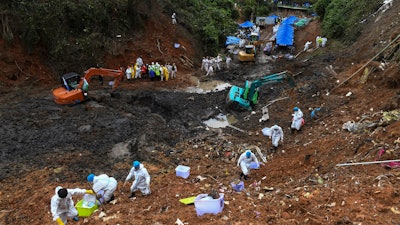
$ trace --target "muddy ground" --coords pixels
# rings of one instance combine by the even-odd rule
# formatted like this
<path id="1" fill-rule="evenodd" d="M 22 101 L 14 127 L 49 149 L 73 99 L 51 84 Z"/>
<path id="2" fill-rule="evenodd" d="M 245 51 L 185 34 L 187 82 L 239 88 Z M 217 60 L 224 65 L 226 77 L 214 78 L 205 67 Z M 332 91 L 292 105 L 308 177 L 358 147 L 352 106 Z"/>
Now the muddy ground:
<path id="1" fill-rule="evenodd" d="M 387 63 L 382 71 L 379 60 L 365 66 L 372 72 L 364 84 L 359 81 L 364 71 L 355 73 L 400 33 L 398 15 L 400 4 L 395 2 L 393 8 L 367 20 L 363 34 L 355 45 L 343 49 L 340 43 L 328 41 L 328 46 L 299 54 L 293 61 L 282 57 L 264 64 L 237 64 L 229 71 L 221 71 L 213 77 L 203 77 L 204 73 L 183 63 L 177 55 L 194 56 L 195 53 L 170 48 L 170 60 L 178 62 L 178 78 L 167 82 L 152 82 L 147 80 L 123 81 L 117 93 L 112 97 L 107 82 L 102 87 L 96 81 L 92 82 L 89 101 L 72 107 L 56 105 L 52 100 L 51 89 L 60 85 L 55 81 L 39 82 L 50 73 L 48 69 L 39 67 L 40 63 L 16 65 L 15 60 L 9 60 L 9 71 L 16 71 L 17 76 L 2 81 L 0 145 L 1 152 L 0 195 L 0 224 L 53 224 L 49 203 L 56 186 L 90 188 L 85 177 L 90 173 L 105 173 L 119 180 L 115 203 L 106 205 L 89 217 L 69 224 L 174 224 L 178 218 L 186 224 L 400 224 L 399 169 L 375 164 L 348 166 L 336 166 L 340 163 L 376 161 L 379 149 L 387 149 L 382 159 L 398 159 L 399 131 L 398 116 L 389 121 L 382 120 L 384 112 L 399 109 L 399 68 L 394 56 L 390 58 L 390 51 L 397 52 L 394 47 L 382 53 Z M 262 86 L 259 105 L 252 111 L 234 111 L 226 108 L 225 99 L 229 89 L 216 92 L 196 93 L 187 89 L 200 83 L 210 89 L 217 83 L 227 83 L 243 86 L 246 79 L 286 70 L 295 75 L 296 88 L 286 83 Z M 258 170 L 253 170 L 243 192 L 234 192 L 229 184 L 239 177 L 240 170 L 235 166 L 239 152 L 258 147 L 268 161 Z M 128 199 L 130 182 L 123 190 L 123 183 L 133 160 L 140 160 L 148 169 L 152 178 L 150 196 Z M 221 214 L 198 217 L 194 206 L 180 203 L 179 199 L 210 192 L 213 188 L 224 194 L 225 205 Z M 260 130 L 275 123 L 283 127 L 285 135 L 284 140 L 276 153 L 270 152 L 270 141 Z M 296 31 L 296 52 L 300 53 L 305 42 L 320 34 L 319 22 L 314 21 L 303 29 Z M 292 134 L 289 129 L 293 106 L 299 106 L 305 115 L 306 124 L 298 134 Z M 221 113 L 227 115 L 235 128 L 209 128 L 202 122 Z M 341 128 L 346 121 L 369 122 L 354 133 Z M 175 167 L 180 164 L 192 167 L 188 179 L 175 176 Z M 259 122 L 262 107 L 279 98 L 285 98 L 268 106 L 270 117 L 269 121 Z M 128 60 L 129 55 L 105 58 L 105 64 L 110 67 L 116 66 L 117 61 Z M 34 60 L 21 57 L 17 48 L 6 50 L 20 62 Z M 321 107 L 319 117 L 314 120 L 310 118 L 310 109 Z M 153 55 L 153 59 L 143 56 L 146 61 L 163 60 Z M 149 45 L 154 54 L 157 50 L 152 41 Z M 191 42 L 183 38 L 181 42 L 188 46 Z M 354 74 L 347 83 L 341 83 Z M 35 78 L 36 71 L 43 74 Z M 107 215 L 100 218 L 101 211 Z M 199 175 L 207 179 L 197 179 Z M 130 57 L 137 57 L 133 52 Z"/>

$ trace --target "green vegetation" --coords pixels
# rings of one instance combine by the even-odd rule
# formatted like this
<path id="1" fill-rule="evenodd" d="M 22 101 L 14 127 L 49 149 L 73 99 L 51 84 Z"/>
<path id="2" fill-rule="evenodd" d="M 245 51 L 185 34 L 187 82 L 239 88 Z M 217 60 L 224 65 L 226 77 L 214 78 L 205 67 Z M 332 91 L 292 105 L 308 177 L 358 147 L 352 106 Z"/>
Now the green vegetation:
<path id="1" fill-rule="evenodd" d="M 243 17 L 245 20 L 252 20 L 254 23 L 254 18 L 257 16 L 263 16 L 268 15 L 270 11 L 270 7 L 272 7 L 272 2 L 270 2 L 262 0 L 240 0 L 242 1 L 238 1 L 239 7 L 240 7 L 242 11 Z"/>
<path id="2" fill-rule="evenodd" d="M 329 38 L 337 39 L 346 43 L 350 43 L 355 41 L 360 34 L 362 29 L 363 24 L 363 20 L 367 19 L 371 14 L 379 8 L 380 4 L 378 1 L 374 0 L 319 0 L 315 6 L 316 11 L 322 21 L 322 28 L 323 34 Z"/>
<path id="3" fill-rule="evenodd" d="M 71 65 L 75 69 L 81 69 L 98 64 L 103 51 L 109 51 L 117 34 L 123 34 L 127 32 L 132 24 L 136 24 L 140 22 L 137 17 L 130 14 L 129 9 L 133 8 L 132 1 L 114 0 L 115 1 L 101 0 L 69 1 L 60 0 L 44 1 L 12 0 L 0 7 L 7 9 L 7 17 L 13 18 L 13 23 L 8 25 L 12 28 L 12 33 L 20 38 L 30 52 L 35 51 L 38 46 L 44 47 L 47 50 L 49 59 L 53 64 L 55 69 L 61 71 L 65 68 L 70 69 Z"/>
<path id="4" fill-rule="evenodd" d="M 171 0 L 166 3 L 165 8 L 172 13 L 173 11 L 176 12 L 179 17 L 179 23 L 188 28 L 202 43 L 205 54 L 210 55 L 216 55 L 225 42 L 226 36 L 231 35 L 236 31 L 238 25 L 234 22 L 239 18 L 239 12 L 235 9 L 233 0 L 221 0 L 217 1 L 211 0 Z"/>
<path id="5" fill-rule="evenodd" d="M 153 16 L 154 4 L 162 4 L 163 11 L 158 13 L 163 13 L 169 16 L 175 11 L 178 16 L 178 22 L 198 38 L 205 55 L 216 55 L 224 45 L 226 36 L 236 33 L 237 23 L 240 16 L 242 20 L 251 20 L 260 15 L 268 15 L 273 5 L 273 1 L 253 0 L 168 0 L 161 1 L 153 0 L 53 0 L 49 1 L 29 0 L 11 0 L 0 3 L 1 20 L 3 28 L 2 37 L 10 43 L 18 36 L 30 52 L 35 51 L 38 47 L 46 49 L 48 58 L 57 72 L 62 73 L 65 69 L 78 71 L 101 63 L 104 53 L 115 54 L 119 41 L 123 40 L 116 36 L 131 37 L 138 33 L 143 31 L 145 20 Z M 378 8 L 380 4 L 375 0 L 318 0 L 314 7 L 323 22 L 323 32 L 325 36 L 349 42 L 354 41 L 358 36 L 362 27 L 361 21 Z M 296 1 L 301 4 L 306 1 Z M 316 1 L 308 1 L 312 4 Z"/>
<path id="6" fill-rule="evenodd" d="M 233 0 L 222 0 L 218 1 L 208 0 L 166 0 L 157 3 L 153 0 L 144 1 L 138 0 L 57 0 L 46 1 L 30 0 L 11 0 L 6 3 L 0 3 L 1 17 L 3 28 L 2 37 L 10 42 L 16 37 L 20 38 L 31 53 L 39 46 L 47 50 L 49 60 L 58 72 L 63 72 L 64 68 L 81 70 L 101 63 L 100 59 L 106 53 L 112 54 L 116 52 L 117 44 L 120 40 L 116 36 L 130 37 L 139 32 L 143 31 L 145 20 L 151 17 L 154 4 L 163 4 L 164 11 L 156 13 L 164 13 L 170 16 L 173 11 L 177 12 L 180 25 L 184 26 L 197 36 L 203 47 L 206 54 L 215 55 L 220 47 L 224 44 L 226 36 L 232 34 L 237 26 L 235 22 L 239 16 L 239 12 L 235 9 Z"/>

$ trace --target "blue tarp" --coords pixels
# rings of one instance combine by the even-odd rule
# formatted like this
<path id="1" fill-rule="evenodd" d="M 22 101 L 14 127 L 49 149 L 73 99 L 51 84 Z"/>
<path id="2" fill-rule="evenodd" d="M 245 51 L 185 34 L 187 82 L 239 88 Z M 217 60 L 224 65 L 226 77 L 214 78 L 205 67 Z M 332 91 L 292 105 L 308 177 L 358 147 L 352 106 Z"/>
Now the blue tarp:
<path id="1" fill-rule="evenodd" d="M 283 23 L 279 26 L 276 36 L 276 44 L 282 46 L 289 46 L 293 45 L 294 39 L 294 28 L 292 25 Z"/>
<path id="2" fill-rule="evenodd" d="M 268 17 L 276 19 L 280 17 L 274 14 L 269 16 Z"/>
<path id="3" fill-rule="evenodd" d="M 291 16 L 287 18 L 282 21 L 282 23 L 290 24 L 294 24 L 294 23 L 298 18 L 295 16 Z"/>
<path id="4" fill-rule="evenodd" d="M 240 40 L 240 38 L 233 36 L 229 36 L 226 38 L 226 42 L 225 45 L 239 44 Z"/>
<path id="5" fill-rule="evenodd" d="M 250 28 L 254 26 L 254 23 L 250 22 L 251 21 L 247 21 L 241 24 L 239 24 L 239 27 L 242 28 Z"/>
<path id="6" fill-rule="evenodd" d="M 291 16 L 282 21 L 282 22 L 278 29 L 276 36 L 276 44 L 282 46 L 289 46 L 293 45 L 294 41 L 294 27 L 292 26 L 297 19 L 297 17 L 293 16 Z"/>

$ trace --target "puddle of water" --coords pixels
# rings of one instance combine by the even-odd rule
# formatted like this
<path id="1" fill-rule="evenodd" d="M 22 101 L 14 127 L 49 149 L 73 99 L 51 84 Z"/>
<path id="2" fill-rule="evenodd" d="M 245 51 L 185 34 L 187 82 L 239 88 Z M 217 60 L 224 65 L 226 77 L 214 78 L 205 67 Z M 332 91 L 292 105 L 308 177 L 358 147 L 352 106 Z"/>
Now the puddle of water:
<path id="1" fill-rule="evenodd" d="M 192 93 L 196 93 L 201 94 L 212 92 L 217 92 L 222 91 L 232 86 L 233 85 L 220 81 L 214 80 L 212 81 L 202 82 L 198 82 L 198 85 L 195 87 L 190 87 L 186 89 L 186 92 Z"/>
<path id="2" fill-rule="evenodd" d="M 227 115 L 222 114 L 218 114 L 215 118 L 212 118 L 208 120 L 202 122 L 205 124 L 209 127 L 214 128 L 224 128 L 228 126 L 229 124 L 228 120 L 226 116 Z"/>

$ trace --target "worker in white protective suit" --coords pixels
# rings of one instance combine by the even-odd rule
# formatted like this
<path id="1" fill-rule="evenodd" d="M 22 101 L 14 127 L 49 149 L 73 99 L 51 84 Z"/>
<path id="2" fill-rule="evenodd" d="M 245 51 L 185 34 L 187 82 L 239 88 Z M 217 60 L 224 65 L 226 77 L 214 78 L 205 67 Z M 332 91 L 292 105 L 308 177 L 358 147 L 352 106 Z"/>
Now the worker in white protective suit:
<path id="1" fill-rule="evenodd" d="M 141 56 L 139 56 L 136 60 L 136 64 L 140 67 L 138 68 L 142 67 L 143 63 L 143 60 Z"/>
<path id="2" fill-rule="evenodd" d="M 304 46 L 304 47 L 303 51 L 307 51 L 312 43 L 311 41 L 307 41 Z"/>
<path id="3" fill-rule="evenodd" d="M 134 78 L 136 79 L 141 78 L 141 64 L 140 66 L 137 62 L 134 68 L 136 69 L 134 70 L 136 71 L 132 71 L 132 73 L 134 72 L 135 76 Z"/>
<path id="4" fill-rule="evenodd" d="M 216 68 L 218 71 L 221 70 L 221 66 L 222 58 L 220 55 L 221 54 L 218 54 L 215 60 L 216 64 Z"/>
<path id="5" fill-rule="evenodd" d="M 132 194 L 128 197 L 131 198 L 135 197 L 135 193 L 138 189 L 139 190 L 141 191 L 143 195 L 147 195 L 151 194 L 150 185 L 150 181 L 151 179 L 149 174 L 146 168 L 138 161 L 133 161 L 133 166 L 125 180 L 125 182 L 129 181 L 134 175 L 135 179 L 130 188 L 131 193 Z"/>
<path id="6" fill-rule="evenodd" d="M 213 64 L 210 64 L 207 71 L 206 76 L 213 75 L 214 71 L 214 69 L 212 65 Z"/>
<path id="7" fill-rule="evenodd" d="M 174 12 L 171 17 L 172 21 L 172 24 L 175 25 L 177 24 L 176 13 Z"/>
<path id="8" fill-rule="evenodd" d="M 322 41 L 323 41 L 321 36 L 317 36 L 316 39 L 316 45 L 317 49 L 318 47 L 322 47 Z"/>
<path id="9" fill-rule="evenodd" d="M 246 150 L 245 152 L 241 154 L 237 163 L 237 166 L 240 166 L 242 171 L 241 175 L 240 173 L 240 178 L 244 177 L 245 181 L 246 180 L 248 179 L 248 175 L 250 171 L 250 166 L 252 162 L 255 162 L 257 166 L 259 166 L 259 162 L 256 156 L 250 150 Z"/>
<path id="10" fill-rule="evenodd" d="M 327 39 L 328 38 L 324 37 L 322 38 L 321 47 L 326 47 Z"/>
<path id="11" fill-rule="evenodd" d="M 303 114 L 301 110 L 297 107 L 294 107 L 294 113 L 291 115 L 293 116 L 291 126 L 292 131 L 296 130 L 299 131 L 304 123 Z"/>
<path id="12" fill-rule="evenodd" d="M 95 193 L 91 190 L 81 189 L 80 188 L 70 189 L 62 188 L 61 186 L 57 186 L 55 190 L 55 194 L 51 199 L 51 212 L 53 217 L 53 221 L 56 221 L 58 225 L 63 225 L 67 223 L 67 218 L 73 218 L 76 222 L 78 219 L 78 212 L 74 205 L 74 200 L 73 202 L 72 196 L 76 195 L 93 194 Z"/>
<path id="13" fill-rule="evenodd" d="M 100 194 L 100 204 L 108 203 L 114 200 L 114 193 L 117 188 L 117 183 L 116 179 L 105 174 L 102 174 L 97 176 L 93 174 L 89 174 L 87 178 L 87 179 L 90 183 L 94 183 L 92 188 L 95 193 L 99 196 Z"/>
<path id="14" fill-rule="evenodd" d="M 275 125 L 271 127 L 271 134 L 270 139 L 272 139 L 272 151 L 275 152 L 278 146 L 279 141 L 283 142 L 283 138 L 284 136 L 283 131 L 281 127 L 277 125 Z"/>
<path id="15" fill-rule="evenodd" d="M 232 58 L 228 55 L 227 54 L 226 59 L 225 65 L 226 63 L 226 69 L 230 69 L 230 65 L 232 61 Z"/>
<path id="16" fill-rule="evenodd" d="M 128 79 L 129 81 L 132 77 L 132 67 L 130 66 L 128 66 L 125 72 L 126 74 L 127 81 Z"/>

